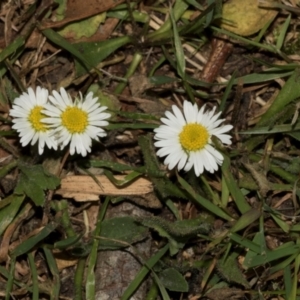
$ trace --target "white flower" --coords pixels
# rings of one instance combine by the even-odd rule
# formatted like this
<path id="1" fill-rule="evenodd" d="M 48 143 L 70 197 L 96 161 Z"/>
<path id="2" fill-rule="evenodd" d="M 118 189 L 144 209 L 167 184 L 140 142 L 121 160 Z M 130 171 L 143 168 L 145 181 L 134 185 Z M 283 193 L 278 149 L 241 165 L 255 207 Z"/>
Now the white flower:
<path id="1" fill-rule="evenodd" d="M 224 144 L 231 144 L 231 136 L 224 133 L 232 129 L 232 125 L 219 126 L 225 119 L 219 119 L 221 112 L 214 115 L 216 107 L 210 112 L 204 112 L 205 104 L 199 111 L 196 104 L 193 105 L 189 102 L 185 100 L 183 106 L 183 114 L 176 105 L 172 106 L 173 113 L 167 111 L 165 114 L 166 118 L 160 119 L 164 124 L 154 130 L 155 134 L 154 139 L 158 140 L 153 144 L 157 147 L 162 148 L 157 151 L 157 154 L 160 158 L 166 156 L 164 163 L 171 170 L 178 164 L 178 170 L 183 169 L 188 172 L 193 166 L 196 176 L 198 176 L 203 173 L 204 169 L 212 173 L 218 169 L 218 165 L 221 165 L 224 159 L 221 153 L 216 150 L 212 145 L 212 136 L 216 136 Z"/>
<path id="2" fill-rule="evenodd" d="M 106 136 L 106 132 L 100 127 L 108 125 L 108 122 L 103 120 L 110 118 L 110 113 L 104 113 L 107 107 L 99 105 L 97 97 L 93 98 L 93 93 L 90 92 L 84 99 L 84 101 L 80 92 L 80 99 L 75 99 L 74 103 L 71 98 L 64 88 L 60 88 L 60 93 L 53 91 L 53 96 L 49 96 L 49 99 L 52 105 L 47 104 L 43 113 L 49 117 L 42 120 L 54 129 L 54 135 L 58 138 L 56 139 L 62 150 L 70 141 L 70 154 L 73 155 L 75 151 L 83 156 L 87 156 L 87 152 L 91 152 L 92 139 L 99 140 L 98 137 L 102 137 Z"/>
<path id="3" fill-rule="evenodd" d="M 45 116 L 42 111 L 44 107 L 48 100 L 48 90 L 37 86 L 35 93 L 32 88 L 28 88 L 27 93 L 25 92 L 15 99 L 11 110 L 10 111 L 10 116 L 14 117 L 12 121 L 15 124 L 11 127 L 18 131 L 19 135 L 21 138 L 20 142 L 23 147 L 27 145 L 31 142 L 31 145 L 34 145 L 38 140 L 38 150 L 40 155 L 43 153 L 45 144 L 50 148 L 57 149 L 57 144 L 54 138 L 51 134 L 51 131 L 47 125 L 42 121 Z"/>

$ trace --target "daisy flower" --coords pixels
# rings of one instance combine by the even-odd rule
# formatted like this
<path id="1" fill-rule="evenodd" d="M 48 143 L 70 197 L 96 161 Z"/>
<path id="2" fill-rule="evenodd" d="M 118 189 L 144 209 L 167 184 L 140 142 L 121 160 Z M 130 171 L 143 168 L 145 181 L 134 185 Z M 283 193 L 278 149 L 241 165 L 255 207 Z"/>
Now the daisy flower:
<path id="1" fill-rule="evenodd" d="M 14 101 L 12 108 L 9 113 L 13 118 L 12 122 L 15 124 L 11 127 L 19 133 L 20 138 L 20 142 L 23 147 L 27 145 L 31 142 L 31 145 L 35 145 L 38 140 L 38 151 L 40 155 L 43 153 L 45 145 L 46 144 L 48 148 L 52 148 L 57 149 L 57 144 L 54 138 L 51 134 L 51 131 L 47 125 L 42 121 L 45 116 L 42 112 L 43 109 L 48 100 L 48 90 L 44 88 L 38 86 L 35 92 L 31 87 L 17 98 Z"/>
<path id="2" fill-rule="evenodd" d="M 104 112 L 108 107 L 102 106 L 98 103 L 98 97 L 93 97 L 93 93 L 91 91 L 83 100 L 81 92 L 80 94 L 80 98 L 76 98 L 73 103 L 71 96 L 62 87 L 59 94 L 57 91 L 53 91 L 53 96 L 48 96 L 51 104 L 47 104 L 42 112 L 49 117 L 44 119 L 44 122 L 54 129 L 54 135 L 58 138 L 56 139 L 62 150 L 70 141 L 70 154 L 72 155 L 76 152 L 86 157 L 87 152 L 91 152 L 92 139 L 99 140 L 98 137 L 102 137 L 106 136 L 106 132 L 100 127 L 108 125 L 106 119 L 110 118 L 110 114 Z"/>
<path id="3" fill-rule="evenodd" d="M 164 163 L 171 170 L 177 165 L 178 170 L 184 169 L 186 172 L 193 168 L 197 177 L 206 170 L 212 173 L 218 169 L 218 165 L 221 165 L 224 159 L 221 153 L 216 150 L 212 144 L 212 136 L 216 136 L 222 143 L 231 145 L 231 135 L 224 134 L 234 127 L 230 125 L 219 126 L 225 119 L 219 119 L 221 112 L 214 115 L 216 108 L 215 106 L 210 112 L 204 112 L 205 105 L 199 110 L 196 104 L 193 105 L 189 102 L 185 100 L 183 104 L 183 111 L 182 113 L 176 105 L 172 106 L 173 113 L 167 111 L 165 114 L 166 118 L 161 118 L 162 125 L 154 130 L 155 134 L 154 139 L 158 140 L 153 144 L 160 149 L 156 152 L 159 157 L 166 157 Z"/>

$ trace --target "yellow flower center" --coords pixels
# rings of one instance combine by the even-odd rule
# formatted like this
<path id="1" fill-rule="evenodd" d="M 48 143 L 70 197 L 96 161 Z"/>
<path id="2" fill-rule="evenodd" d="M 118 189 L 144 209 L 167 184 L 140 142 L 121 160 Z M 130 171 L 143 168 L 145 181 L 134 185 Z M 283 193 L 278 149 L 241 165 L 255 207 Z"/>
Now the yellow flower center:
<path id="1" fill-rule="evenodd" d="M 208 142 L 209 138 L 209 134 L 206 128 L 203 126 L 199 124 L 193 123 L 191 123 L 184 126 L 183 129 L 179 135 L 179 139 L 180 143 L 185 150 L 188 151 L 196 151 L 202 149 Z"/>
<path id="2" fill-rule="evenodd" d="M 35 131 L 39 132 L 40 131 L 44 132 L 48 129 L 46 124 L 42 123 L 41 120 L 47 116 L 41 113 L 41 112 L 43 108 L 42 106 L 35 106 L 30 112 L 29 117 L 28 115 L 28 120 Z"/>
<path id="3" fill-rule="evenodd" d="M 62 121 L 62 125 L 66 127 L 69 132 L 73 134 L 76 133 L 83 133 L 88 125 L 88 114 L 84 111 L 77 107 L 70 107 L 70 106 L 66 108 L 66 110 L 62 113 L 61 117 Z"/>

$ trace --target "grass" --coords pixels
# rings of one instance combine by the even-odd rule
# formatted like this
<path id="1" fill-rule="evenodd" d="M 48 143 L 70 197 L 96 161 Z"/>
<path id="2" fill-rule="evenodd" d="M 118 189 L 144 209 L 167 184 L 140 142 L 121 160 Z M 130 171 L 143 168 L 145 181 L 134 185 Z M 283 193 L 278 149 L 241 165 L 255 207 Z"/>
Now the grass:
<path id="1" fill-rule="evenodd" d="M 0 299 L 101 299 L 105 295 L 112 299 L 130 299 L 134 294 L 143 299 L 221 299 L 273 299 L 300 300 L 298 284 L 300 260 L 299 217 L 299 141 L 298 100 L 300 96 L 298 15 L 299 8 L 294 1 L 280 1 L 275 4 L 260 1 L 278 11 L 274 19 L 262 21 L 258 31 L 248 37 L 221 27 L 223 3 L 219 0 L 201 1 L 186 0 L 141 2 L 129 1 L 116 5 L 107 0 L 107 8 L 104 12 L 91 0 L 86 3 L 96 8 L 89 16 L 102 14 L 102 24 L 91 20 L 89 29 L 79 23 L 84 19 L 82 5 L 74 1 L 74 7 L 66 7 L 66 24 L 75 23 L 75 30 L 66 26 L 64 36 L 52 20 L 63 7 L 58 3 L 53 6 L 37 2 L 30 5 L 21 1 L 18 8 L 10 1 L 1 2 L 1 15 L 10 15 L 2 20 L 0 66 L 1 83 L 0 88 L 0 251 Z M 22 148 L 8 113 L 15 98 L 29 87 L 39 85 L 54 91 L 63 86 L 73 95 L 93 91 L 112 113 L 107 138 L 95 143 L 91 154 L 85 158 L 70 156 L 64 151 L 47 151 L 40 157 L 35 146 Z M 225 147 L 215 140 L 216 147 L 224 156 L 223 166 L 215 174 L 204 173 L 198 178 L 191 172 L 168 171 L 157 157 L 153 143 L 153 130 L 159 126 L 161 116 L 175 104 L 183 103 L 184 98 L 199 105 L 217 106 L 227 123 L 234 124 L 232 146 Z M 89 176 L 102 188 L 98 175 L 102 174 L 111 181 L 116 191 L 93 201 L 79 192 L 75 200 L 55 192 L 69 172 L 78 176 Z M 224 61 L 210 61 L 210 54 L 216 50 L 213 45 L 220 40 L 233 45 Z M 146 177 L 153 188 L 148 195 L 135 184 L 139 177 Z M 218 70 L 211 83 L 206 81 L 202 72 L 209 63 Z M 124 187 L 133 189 L 131 195 L 121 194 Z M 122 253 L 132 253 L 131 258 L 122 258 Z M 238 18 L 247 20 L 248 16 L 240 14 Z M 123 181 L 116 178 L 121 174 L 125 175 Z"/>

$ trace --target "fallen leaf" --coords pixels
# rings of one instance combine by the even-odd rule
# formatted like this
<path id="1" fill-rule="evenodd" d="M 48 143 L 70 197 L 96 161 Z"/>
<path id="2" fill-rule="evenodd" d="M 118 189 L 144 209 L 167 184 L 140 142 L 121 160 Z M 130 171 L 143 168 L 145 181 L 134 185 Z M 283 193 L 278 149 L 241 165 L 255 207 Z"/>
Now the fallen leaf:
<path id="1" fill-rule="evenodd" d="M 228 0 L 223 6 L 221 27 L 227 30 L 242 36 L 249 36 L 257 32 L 261 29 L 270 21 L 274 19 L 278 12 L 273 9 L 258 7 L 258 0 Z"/>
<path id="2" fill-rule="evenodd" d="M 82 20 L 74 23 L 69 24 L 65 26 L 60 30 L 57 32 L 65 38 L 69 40 L 70 39 L 78 40 L 83 37 L 87 37 L 88 38 L 95 34 L 97 31 L 101 23 L 105 21 L 106 16 L 107 15 L 104 13 L 99 14 Z"/>
<path id="3" fill-rule="evenodd" d="M 130 184 L 124 187 L 117 187 L 104 175 L 98 175 L 100 176 L 95 176 L 100 183 L 101 187 L 94 181 L 92 177 L 88 176 L 68 176 L 61 180 L 61 187 L 55 192 L 67 198 L 73 198 L 78 201 L 95 201 L 99 200 L 99 195 L 120 196 L 131 196 L 144 195 L 153 192 L 153 187 L 151 181 L 145 178 L 139 178 Z M 114 177 L 118 180 L 124 180 L 125 175 L 118 175 Z"/>
<path id="4" fill-rule="evenodd" d="M 43 30 L 49 28 L 54 28 L 61 27 L 69 23 L 87 18 L 109 10 L 122 3 L 126 0 L 85 0 L 84 3 L 80 0 L 68 0 L 66 6 L 65 19 L 58 21 L 51 21 L 47 20 L 41 23 L 41 29 Z"/>

